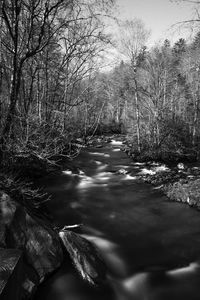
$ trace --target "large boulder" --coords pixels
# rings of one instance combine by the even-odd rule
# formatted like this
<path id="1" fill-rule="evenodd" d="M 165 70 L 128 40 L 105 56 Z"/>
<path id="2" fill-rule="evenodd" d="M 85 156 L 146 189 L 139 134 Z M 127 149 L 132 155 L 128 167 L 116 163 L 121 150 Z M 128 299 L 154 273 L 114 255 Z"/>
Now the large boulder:
<path id="1" fill-rule="evenodd" d="M 0 248 L 0 299 L 2 300 L 6 300 L 10 299 L 15 300 L 21 300 L 22 298 L 22 290 L 21 285 L 24 280 L 23 266 L 22 257 L 22 253 L 20 250 L 10 249 L 4 249 Z"/>
<path id="2" fill-rule="evenodd" d="M 24 282 L 21 283 L 26 293 L 32 294 L 37 285 L 45 279 L 45 277 L 59 267 L 63 259 L 63 253 L 58 234 L 49 226 L 45 226 L 45 221 L 30 214 L 25 207 L 11 200 L 9 196 L 2 192 L 0 194 L 0 248 L 9 248 L 22 250 L 24 259 L 24 273 L 26 274 Z"/>

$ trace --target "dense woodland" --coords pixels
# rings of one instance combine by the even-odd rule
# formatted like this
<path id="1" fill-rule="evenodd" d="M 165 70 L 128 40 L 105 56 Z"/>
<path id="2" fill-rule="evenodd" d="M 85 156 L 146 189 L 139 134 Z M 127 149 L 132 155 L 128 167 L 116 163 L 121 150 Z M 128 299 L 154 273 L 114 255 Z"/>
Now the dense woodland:
<path id="1" fill-rule="evenodd" d="M 7 253 L 7 249 L 20 249 L 22 279 L 17 271 L 8 277 L 16 281 L 16 286 L 22 290 L 23 299 L 32 299 L 38 285 L 67 260 L 62 258 L 67 254 L 71 261 L 85 280 L 95 285 L 105 285 L 106 281 L 115 288 L 130 286 L 124 291 L 123 299 L 131 299 L 138 296 L 136 288 L 138 282 L 145 280 L 145 290 L 149 293 L 153 277 L 153 288 L 161 290 L 170 277 L 168 271 L 176 266 L 168 260 L 172 252 L 172 262 L 180 256 L 177 267 L 190 261 L 186 256 L 187 250 L 193 261 L 193 245 L 188 238 L 190 231 L 186 230 L 187 236 L 179 224 L 194 225 L 189 218 L 188 212 L 179 219 L 183 223 L 172 222 L 176 233 L 171 235 L 173 227 L 166 227 L 162 220 L 169 222 L 184 211 L 175 209 L 173 214 L 169 213 L 170 206 L 163 204 L 162 190 L 171 200 L 183 202 L 200 210 L 200 168 L 186 167 L 185 161 L 197 161 L 200 157 L 200 33 L 198 29 L 190 42 L 181 38 L 171 45 L 168 39 L 152 48 L 148 47 L 149 31 L 141 20 L 135 18 L 122 21 L 115 17 L 117 9 L 116 0 L 0 0 L 0 217 L 0 248 Z M 80 151 L 85 144 L 103 148 L 105 142 L 111 141 L 112 134 L 120 134 L 120 149 L 126 151 L 133 159 L 145 161 L 151 169 L 138 169 L 138 163 L 133 167 L 110 164 L 104 163 L 109 154 L 105 153 L 102 161 L 86 160 L 85 165 L 94 162 L 98 169 L 93 178 L 81 167 L 72 160 Z M 54 180 L 58 187 L 48 195 L 38 182 L 45 175 L 52 176 L 47 185 L 51 185 Z M 75 287 L 74 274 L 64 278 L 61 270 L 62 278 L 54 286 L 69 284 L 69 296 L 73 297 L 73 291 Z M 105 222 L 107 228 L 121 228 L 122 234 L 115 240 L 97 225 Z M 108 254 L 108 270 L 92 239 L 102 239 L 102 251 Z M 61 220 L 54 220 L 54 216 L 49 215 L 48 203 L 54 192 L 55 197 L 52 211 L 58 207 Z M 88 204 L 87 197 L 92 197 L 88 215 L 98 219 L 92 232 L 93 221 L 85 218 L 84 212 Z M 133 278 L 128 263 L 128 257 L 134 256 L 134 264 L 140 251 L 142 260 L 134 266 Z M 2 278 L 7 277 L 10 261 L 1 257 Z M 91 193 L 86 192 L 80 205 L 81 183 L 94 187 Z M 143 185 L 132 184 L 135 179 L 154 184 L 159 194 Z M 176 244 L 171 238 L 177 239 L 177 227 L 181 228 L 180 250 L 174 251 Z M 129 246 L 132 237 L 137 239 L 132 245 L 140 244 L 139 235 L 144 241 L 131 252 Z M 200 20 L 198 12 L 199 1 L 177 0 L 194 3 L 197 7 L 197 25 Z M 66 185 L 60 184 L 56 177 L 62 174 Z M 130 228 L 138 226 L 143 230 L 132 234 Z M 171 280 L 172 289 L 177 297 L 176 281 Z M 85 237 L 75 231 L 83 233 L 82 224 L 88 226 Z M 154 161 L 172 163 L 171 169 Z M 160 235 L 149 237 L 157 227 Z M 134 208 L 135 202 L 137 206 L 135 223 L 131 223 L 134 218 Z M 192 241 L 198 233 L 195 226 L 195 234 L 191 231 Z M 156 273 L 163 278 L 157 285 Z M 124 184 L 124 179 L 132 179 L 130 184 Z M 143 226 L 142 219 L 147 222 L 148 230 Z M 145 252 L 154 261 L 144 258 Z M 140 278 L 141 270 L 148 277 Z M 109 268 L 112 264 L 114 271 L 109 273 Z M 95 198 L 95 193 L 101 194 L 99 199 Z M 193 26 L 195 22 L 188 21 L 189 26 Z M 186 238 L 187 247 L 181 241 Z M 126 156 L 122 153 L 121 163 Z M 91 233 L 92 240 L 86 238 Z M 120 243 L 124 243 L 124 248 L 120 248 Z M 168 243 L 162 241 L 165 236 Z M 162 264 L 161 255 L 165 256 Z M 181 288 L 181 295 L 186 292 Z M 65 289 L 60 295 L 65 296 Z M 139 290 L 144 288 L 139 284 Z M 166 273 L 163 266 L 167 266 Z"/>
<path id="2" fill-rule="evenodd" d="M 142 21 L 136 19 L 122 22 L 116 21 L 118 34 L 113 35 L 105 32 L 106 20 L 113 19 L 114 2 L 107 0 L 90 0 L 86 1 L 74 0 L 13 0 L 1 0 L 0 15 L 1 32 L 0 39 L 0 125 L 1 161 L 5 164 L 14 154 L 32 152 L 44 157 L 49 158 L 66 148 L 71 149 L 71 145 L 76 138 L 81 137 L 87 142 L 92 135 L 114 133 L 127 133 L 133 145 L 135 153 L 155 153 L 159 158 L 191 154 L 194 158 L 198 158 L 200 133 L 199 126 L 200 116 L 199 107 L 200 85 L 200 33 L 197 33 L 192 42 L 188 43 L 182 38 L 172 45 L 167 41 L 150 49 L 146 47 L 149 33 Z M 121 61 L 111 69 L 102 68 L 106 54 L 113 46 L 121 55 Z"/>

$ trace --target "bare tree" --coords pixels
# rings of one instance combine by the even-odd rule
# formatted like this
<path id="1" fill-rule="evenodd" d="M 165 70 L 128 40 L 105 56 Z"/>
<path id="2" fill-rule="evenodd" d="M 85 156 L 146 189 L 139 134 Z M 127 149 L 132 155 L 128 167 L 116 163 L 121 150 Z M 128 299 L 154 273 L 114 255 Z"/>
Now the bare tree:
<path id="1" fill-rule="evenodd" d="M 137 72 L 141 62 L 144 56 L 146 42 L 150 34 L 150 31 L 146 29 L 144 23 L 140 19 L 136 19 L 131 20 L 127 20 L 121 23 L 120 25 L 119 48 L 122 53 L 128 58 L 131 64 L 131 76 L 133 83 L 133 87 L 135 103 L 136 124 L 137 132 L 137 140 L 138 150 L 139 152 L 141 147 L 140 126 L 140 115 L 139 102 L 140 104 L 139 95 L 139 89 L 137 77 Z"/>
<path id="2" fill-rule="evenodd" d="M 62 0 L 13 0 L 1 0 L 0 14 L 2 29 L 1 44 L 3 48 L 3 54 L 7 53 L 9 63 L 8 65 L 10 78 L 9 99 L 7 106 L 6 115 L 2 129 L 0 144 L 5 144 L 7 139 L 13 136 L 16 122 L 22 101 L 20 96 L 24 96 L 24 107 L 27 115 L 35 98 L 37 98 L 37 110 L 41 123 L 42 113 L 42 109 L 46 106 L 46 122 L 47 120 L 47 115 L 52 114 L 60 106 L 65 115 L 67 106 L 76 105 L 73 101 L 73 94 L 79 82 L 86 76 L 91 67 L 91 63 L 97 54 L 103 50 L 102 42 L 108 42 L 106 36 L 103 32 L 102 14 L 107 14 L 114 1 L 103 0 L 99 1 L 95 0 L 85 2 L 70 0 L 66 1 Z M 50 62 L 53 54 L 56 58 L 55 51 L 56 47 L 59 54 L 59 59 L 57 55 L 57 67 Z M 34 94 L 34 87 L 37 87 L 37 95 Z M 54 99 L 59 95 L 60 99 Z M 55 74 L 54 80 L 52 74 Z M 30 86 L 28 83 L 29 78 Z"/>
<path id="3" fill-rule="evenodd" d="M 17 0 L 11 1 L 7 0 L 3 0 L 1 7 L 1 17 L 4 23 L 3 30 L 4 39 L 3 44 L 8 51 L 9 51 L 12 58 L 11 69 L 11 77 L 12 79 L 10 93 L 10 101 L 7 115 L 4 128 L 3 127 L 1 143 L 10 135 L 13 123 L 16 107 L 18 100 L 21 83 L 22 70 L 25 62 L 32 57 L 43 50 L 48 44 L 50 40 L 57 32 L 61 28 L 63 24 L 59 22 L 55 22 L 55 20 L 58 16 L 60 11 L 66 7 L 66 3 L 62 0 L 52 1 L 43 0 L 35 1 L 26 0 L 28 1 Z M 70 5 L 72 1 L 68 1 L 68 5 Z"/>

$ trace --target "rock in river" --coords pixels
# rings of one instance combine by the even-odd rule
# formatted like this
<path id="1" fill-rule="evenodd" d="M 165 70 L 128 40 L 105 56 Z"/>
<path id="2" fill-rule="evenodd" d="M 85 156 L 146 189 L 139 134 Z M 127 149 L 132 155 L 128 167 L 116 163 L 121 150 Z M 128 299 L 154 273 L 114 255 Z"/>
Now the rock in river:
<path id="1" fill-rule="evenodd" d="M 27 211 L 25 207 L 11 200 L 9 196 L 2 192 L 1 191 L 0 198 L 0 247 L 5 249 L 9 248 L 22 250 L 23 254 L 23 265 L 25 277 L 21 283 L 21 288 L 26 296 L 31 295 L 39 283 L 43 281 L 46 276 L 59 267 L 62 262 L 63 256 L 62 250 L 59 237 L 49 226 L 45 226 L 43 221 L 31 215 Z"/>

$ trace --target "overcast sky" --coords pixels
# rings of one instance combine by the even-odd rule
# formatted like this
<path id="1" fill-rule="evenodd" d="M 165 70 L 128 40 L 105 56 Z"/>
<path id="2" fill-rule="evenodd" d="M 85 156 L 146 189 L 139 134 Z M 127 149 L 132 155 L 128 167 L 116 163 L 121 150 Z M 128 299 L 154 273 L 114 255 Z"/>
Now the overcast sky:
<path id="1" fill-rule="evenodd" d="M 151 46 L 163 39 L 168 38 L 172 40 L 172 42 L 176 41 L 179 37 L 186 37 L 187 33 L 186 34 L 186 30 L 182 30 L 181 32 L 177 29 L 170 27 L 175 23 L 190 19 L 194 16 L 194 8 L 191 4 L 184 2 L 178 4 L 177 1 L 163 0 L 117 0 L 119 8 L 121 18 L 128 19 L 136 17 L 143 20 L 147 28 L 151 29 L 151 36 L 149 44 Z"/>

